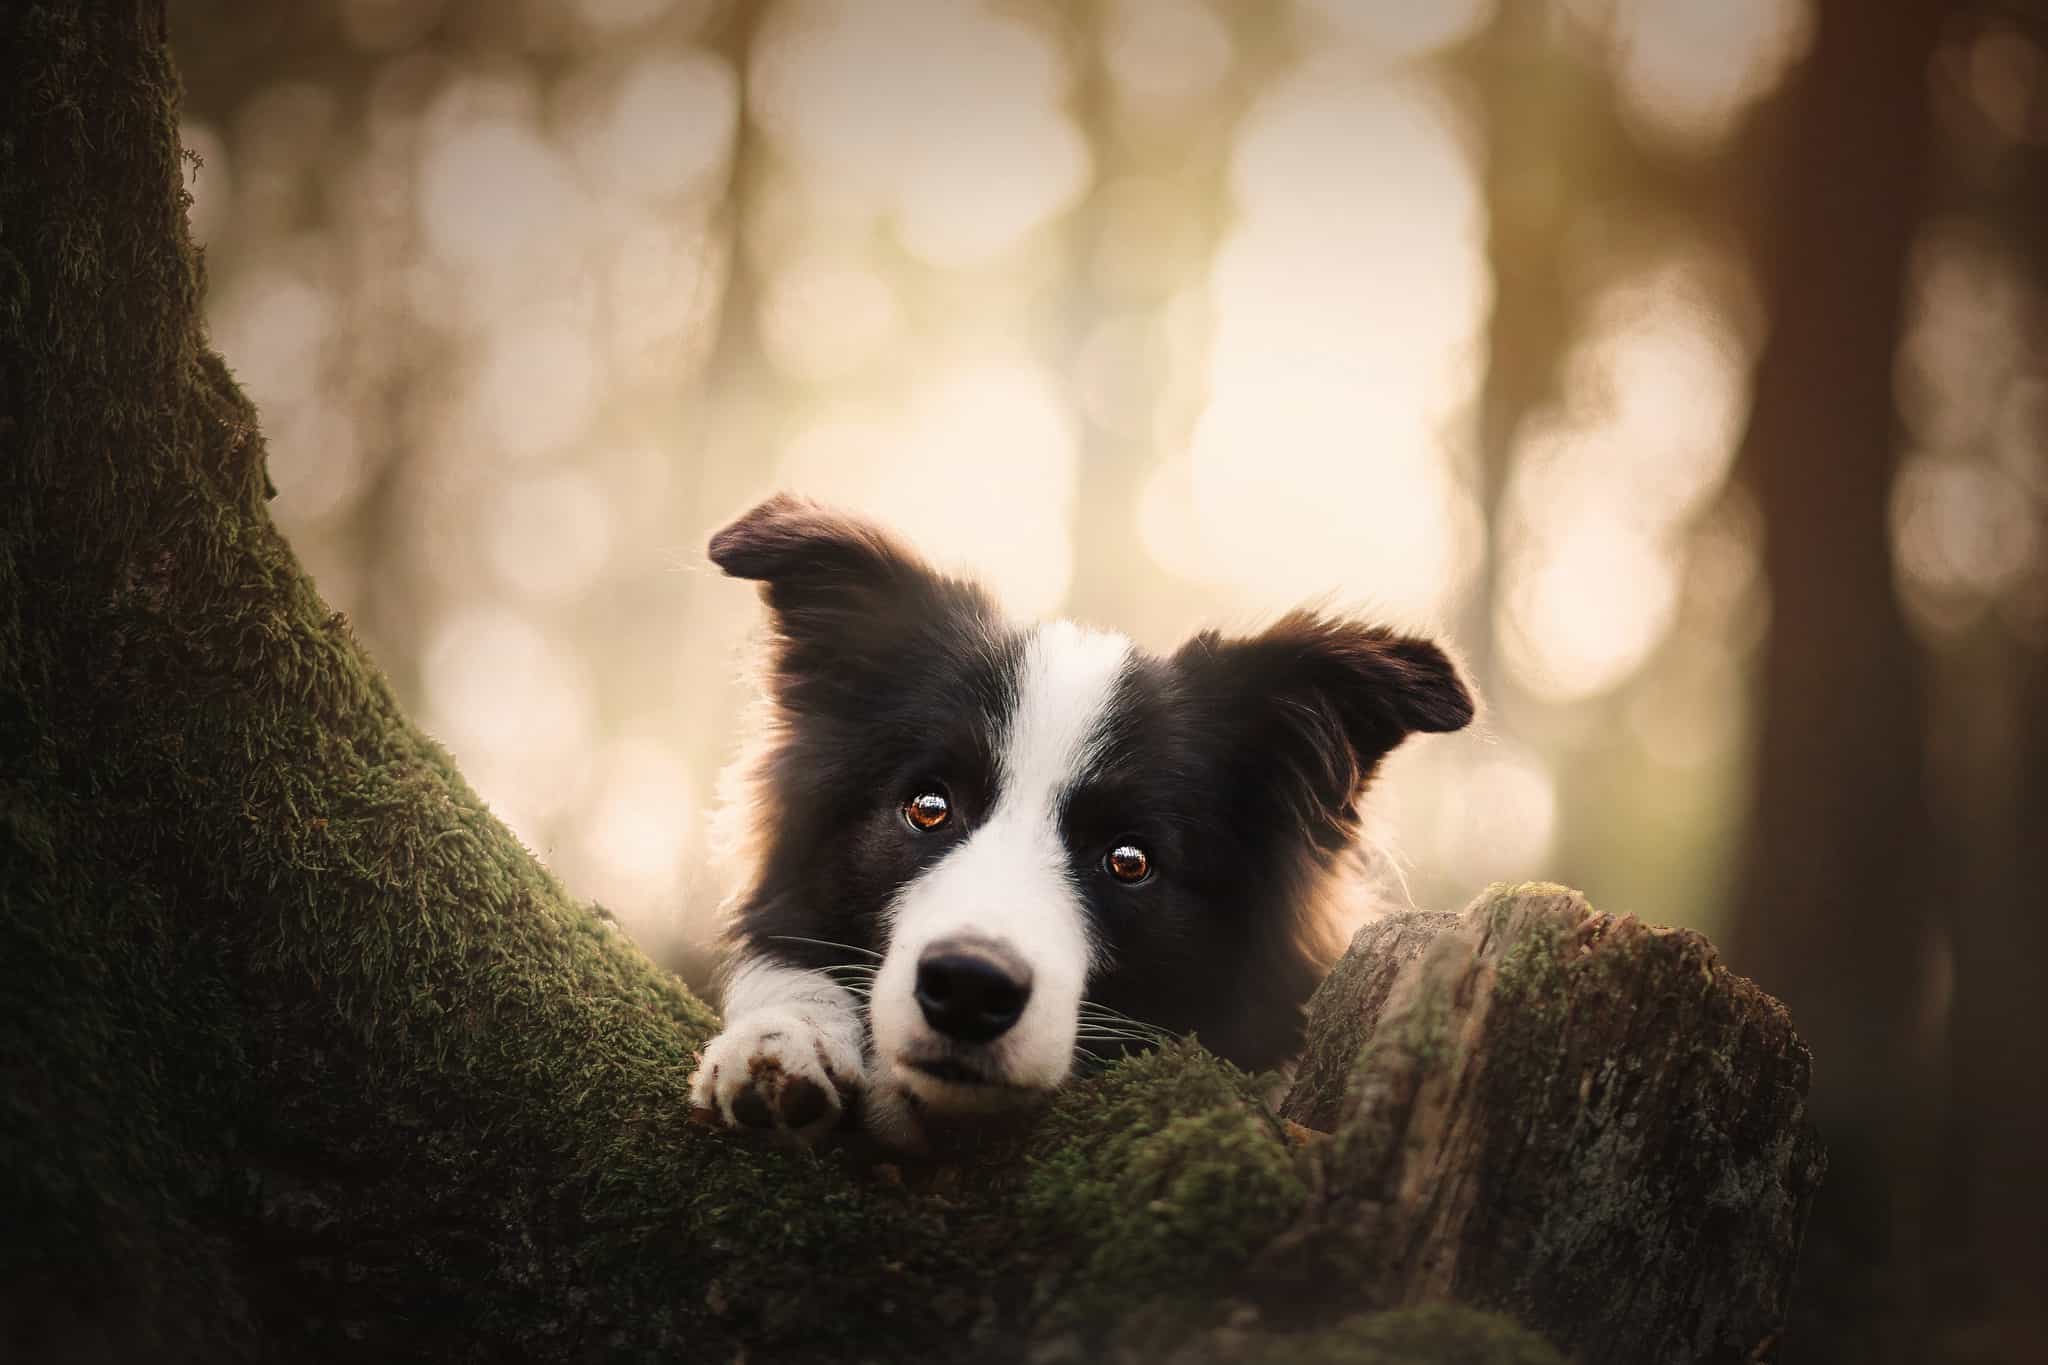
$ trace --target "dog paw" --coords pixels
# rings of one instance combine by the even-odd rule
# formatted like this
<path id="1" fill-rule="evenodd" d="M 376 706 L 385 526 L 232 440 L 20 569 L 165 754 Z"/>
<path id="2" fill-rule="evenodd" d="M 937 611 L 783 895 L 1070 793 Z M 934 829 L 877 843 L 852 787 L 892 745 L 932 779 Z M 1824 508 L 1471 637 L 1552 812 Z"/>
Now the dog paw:
<path id="1" fill-rule="evenodd" d="M 846 1040 L 834 1036 L 801 1014 L 770 1009 L 735 1020 L 705 1047 L 691 1081 L 691 1106 L 700 1119 L 722 1127 L 780 1132 L 809 1143 L 834 1128 L 862 1081 L 860 1056 Z"/>

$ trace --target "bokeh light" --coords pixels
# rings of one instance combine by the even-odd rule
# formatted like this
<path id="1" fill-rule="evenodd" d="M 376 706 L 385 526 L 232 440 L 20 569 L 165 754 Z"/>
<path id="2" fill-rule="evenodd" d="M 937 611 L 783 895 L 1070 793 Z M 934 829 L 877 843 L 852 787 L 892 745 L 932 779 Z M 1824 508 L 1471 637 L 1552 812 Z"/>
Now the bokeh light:
<path id="1" fill-rule="evenodd" d="M 1677 619 L 1681 546 L 1693 520 L 1727 478 L 1747 404 L 1747 347 L 1715 300 L 1712 270 L 1682 262 L 1618 284 L 1596 304 L 1584 336 L 1563 362 L 1563 394 L 1555 409 L 1533 420 L 1522 440 L 1504 503 L 1502 589 L 1496 622 L 1504 657 L 1521 687 L 1557 702 L 1583 699 L 1617 687 L 1641 667 Z"/>
<path id="2" fill-rule="evenodd" d="M 683 912 L 692 858 L 699 852 L 693 776 L 674 747 L 653 736 L 628 734 L 609 742 L 598 755 L 592 772 L 596 796 L 577 817 L 575 837 L 556 855 L 559 869 L 590 897 L 612 909 L 626 927 L 654 951 L 674 952 L 691 925 Z"/>
<path id="3" fill-rule="evenodd" d="M 1104 38 L 1104 59 L 1108 73 L 1125 97 L 1141 105 L 1167 108 L 1180 107 L 1211 93 L 1226 76 L 1234 58 L 1232 35 L 1214 10 L 1199 0 L 1116 0 L 1107 7 Z"/>
<path id="4" fill-rule="evenodd" d="M 1215 266 L 1207 400 L 1186 455 L 1165 461 L 1146 492 L 1142 524 L 1148 547 L 1175 571 L 1231 592 L 1246 605 L 1268 608 L 1331 592 L 1367 597 L 1386 610 L 1413 620 L 1446 610 L 1477 559 L 1478 518 L 1448 459 L 1477 377 L 1473 357 L 1487 302 L 1481 216 L 1472 167 L 1441 106 L 1405 81 L 1365 79 L 1360 55 L 1341 49 L 1301 65 L 1254 108 L 1239 135 L 1232 171 L 1239 216 Z M 1385 210 L 1391 185 L 1400 185 L 1400 212 Z"/>
<path id="5" fill-rule="evenodd" d="M 1645 131 L 1681 146 L 1700 150 L 1727 135 L 1744 110 L 1771 92 L 1807 49 L 1813 26 L 1809 0 L 1717 0 L 1707 5 L 1688 0 L 1568 0 L 1570 8 L 1609 43 L 1627 110 Z"/>
<path id="6" fill-rule="evenodd" d="M 1430 4 L 1358 3 L 1354 0 L 1305 0 L 1302 9 L 1341 35 L 1384 59 L 1402 60 L 1415 58 L 1464 38 L 1486 20 L 1493 8 L 1489 0 L 1444 0 Z"/>
<path id="7" fill-rule="evenodd" d="M 1911 295 L 1912 321 L 1901 349 L 1898 378 L 1902 416 L 1918 447 L 1903 462 L 1893 489 L 1891 516 L 1895 567 L 1901 593 L 1916 626 L 1937 643 L 1954 638 L 1995 607 L 2006 606 L 2020 621 L 2038 618 L 2044 507 L 2048 507 L 2048 380 L 2048 340 L 2038 329 L 2043 296 L 2008 250 L 1957 222 L 1937 220 L 1928 226 L 1916 248 Z"/>
<path id="8" fill-rule="evenodd" d="M 847 0 L 805 0 L 778 8 L 778 29 L 755 59 L 751 100 L 763 128 L 811 174 L 875 200 L 892 216 L 903 246 L 933 264 L 955 268 L 983 264 L 1002 254 L 1070 204 L 1088 181 L 1090 166 L 1085 142 L 1062 107 L 1071 73 L 1048 34 L 992 6 L 948 0 L 909 0 L 884 6 L 859 6 Z"/>
<path id="9" fill-rule="evenodd" d="M 1493 458 L 1478 448 L 1493 292 L 1483 135 L 1464 62 L 1505 11 L 1485 0 L 1406 6 L 1304 0 L 1247 10 L 1196 0 L 1113 0 L 1086 9 L 990 0 L 784 0 L 735 10 L 698 0 L 586 0 L 504 16 L 471 0 L 336 0 L 358 76 L 285 75 L 187 119 L 193 231 L 210 245 L 212 334 L 263 411 L 281 522 L 414 707 L 516 829 L 651 945 L 686 953 L 710 931 L 713 888 L 692 872 L 734 739 L 755 596 L 705 569 L 705 533 L 778 486 L 882 518 L 941 563 L 980 575 L 1020 615 L 1075 610 L 1164 648 L 1200 624 L 1243 630 L 1304 601 L 1465 636 L 1503 702 L 1490 728 L 1402 755 L 1378 808 L 1388 865 L 1410 869 L 1419 898 L 1461 898 L 1486 876 L 1558 873 L 1588 824 L 1568 786 L 1592 733 L 1618 734 L 1647 772 L 1723 774 L 1748 718 L 1713 698 L 1743 676 L 1767 615 L 1754 527 L 1728 485 L 1756 343 L 1756 303 L 1727 250 L 1664 230 L 1649 250 L 1569 252 L 1583 301 L 1550 388 Z M 1901 364 L 1916 451 L 1894 509 L 1903 591 L 1952 614 L 2019 602 L 2041 552 L 2013 510 L 2042 487 L 2038 456 L 2048 399 L 1971 367 L 1987 346 L 2020 350 L 2024 295 L 1986 244 L 1934 228 L 1920 254 L 1930 306 Z M 1710 150 L 1800 59 L 1812 27 L 1805 0 L 1694 7 L 1657 0 L 1559 0 L 1552 29 L 1599 53 L 1631 131 L 1688 156 Z M 1985 38 L 1964 51 L 1972 97 L 2010 125 L 2029 53 Z"/>
<path id="10" fill-rule="evenodd" d="M 1007 608 L 1025 617 L 1055 613 L 1066 594 L 1072 573 L 1071 510 L 1077 454 L 1070 420 L 1046 376 L 1019 365 L 992 364 L 943 375 L 924 386 L 910 406 L 899 412 L 829 416 L 796 436 L 778 468 L 779 483 L 865 513 L 895 527 L 940 563 L 958 566 L 985 579 Z"/>
<path id="11" fill-rule="evenodd" d="M 737 124 L 738 79 L 728 64 L 698 49 L 641 54 L 620 73 L 605 72 L 586 95 L 587 106 L 571 131 L 570 144 L 586 177 L 602 193 L 654 201 L 705 191 L 725 172 Z"/>
<path id="12" fill-rule="evenodd" d="M 886 276 L 858 262 L 820 254 L 796 259 L 782 266 L 768 285 L 759 320 L 768 357 L 793 378 L 817 382 L 849 376 L 895 340 L 904 323 L 898 298 Z"/>
<path id="13" fill-rule="evenodd" d="M 544 849 L 552 842 L 542 836 L 549 820 L 574 802 L 588 770 L 596 717 L 591 682 L 582 661 L 528 617 L 503 606 L 477 604 L 452 614 L 433 628 L 423 659 L 424 723 L 446 743 L 507 823 L 533 846 Z"/>
<path id="14" fill-rule="evenodd" d="M 428 117 L 420 166 L 420 213 L 428 247 L 445 262 L 471 267 L 479 279 L 579 238 L 579 220 L 588 207 L 564 154 L 518 111 L 531 102 L 531 91 L 502 82 L 481 80 L 449 90 Z"/>
<path id="15" fill-rule="evenodd" d="M 211 322 L 212 335 L 224 352 L 235 357 L 233 364 L 238 379 L 273 408 L 286 408 L 304 399 L 319 385 L 337 325 L 338 305 L 333 293 L 306 264 L 281 251 L 268 262 L 251 265 L 217 296 Z"/>

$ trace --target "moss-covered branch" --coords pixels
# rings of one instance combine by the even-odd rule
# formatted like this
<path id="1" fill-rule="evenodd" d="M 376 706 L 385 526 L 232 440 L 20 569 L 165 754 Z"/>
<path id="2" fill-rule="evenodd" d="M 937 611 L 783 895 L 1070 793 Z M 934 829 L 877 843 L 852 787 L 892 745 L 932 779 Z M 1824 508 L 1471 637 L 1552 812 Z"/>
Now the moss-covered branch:
<path id="1" fill-rule="evenodd" d="M 1265 1111 L 1250 1082 L 1191 1045 L 1112 1069 L 1065 1092 L 1042 1125 L 953 1165 L 900 1169 L 847 1151 L 818 1156 L 750 1147 L 688 1124 L 685 1079 L 712 1014 L 600 919 L 572 900 L 485 810 L 440 749 L 409 723 L 351 635 L 321 602 L 266 514 L 264 448 L 254 413 L 204 343 L 196 255 L 185 237 L 162 3 L 21 3 L 0 8 L 0 1335 L 27 1359 L 1142 1359 L 1504 1362 L 1555 1360 L 1536 1339 L 1486 1314 L 1399 1305 L 1457 1296 L 1505 1302 L 1566 1337 L 1525 1299 L 1453 1277 L 1425 1292 L 1385 1276 L 1385 1220 L 1367 1215 L 1391 1168 L 1374 1135 L 1389 1131 L 1380 1089 L 1427 1095 L 1442 1077 L 1473 1074 L 1458 1034 L 1418 1051 L 1404 1042 L 1408 1079 L 1361 1061 L 1335 1142 L 1305 1141 Z M 1486 1216 L 1512 1229 L 1526 1189 L 1552 1197 L 1569 1171 L 1532 1160 L 1488 1170 Z M 1327 1029 L 1311 1071 L 1346 1076 L 1355 1059 L 1380 1057 L 1393 1034 Z M 1548 1019 L 1553 981 L 1526 973 L 1521 1010 Z M 1761 1187 L 1733 1185 L 1721 1207 L 1736 1222 Z M 1614 1147 L 1615 1157 L 1654 1164 L 1667 1154 Z"/>

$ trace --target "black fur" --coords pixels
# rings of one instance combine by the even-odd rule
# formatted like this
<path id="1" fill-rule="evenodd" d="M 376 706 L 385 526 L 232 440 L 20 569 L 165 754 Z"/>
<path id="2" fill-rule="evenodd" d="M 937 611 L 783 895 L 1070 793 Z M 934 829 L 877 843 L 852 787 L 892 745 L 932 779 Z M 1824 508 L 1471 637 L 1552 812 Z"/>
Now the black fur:
<path id="1" fill-rule="evenodd" d="M 1175 1033 L 1196 1033 L 1212 1050 L 1250 1069 L 1277 1065 L 1299 1048 L 1302 1006 L 1328 964 L 1320 898 L 1355 840 L 1359 801 L 1380 759 L 1411 732 L 1455 730 L 1472 720 L 1473 703 L 1453 663 L 1432 642 L 1300 611 L 1258 635 L 1234 640 L 1204 632 L 1165 659 L 1136 652 L 1115 696 L 1100 770 L 1067 797 L 1060 817 L 1075 885 L 1082 889 L 1107 965 L 1091 980 L 1088 998 Z M 768 678 L 778 717 L 755 781 L 758 864 L 734 919 L 734 948 L 813 968 L 859 964 L 883 950 L 881 913 L 897 891 L 971 832 L 996 799 L 998 742 L 1026 641 L 976 586 L 938 573 L 878 528 L 792 498 L 775 497 L 713 537 L 711 559 L 731 575 L 760 581 L 775 633 Z M 903 801 L 934 783 L 945 784 L 957 816 L 938 837 L 912 832 L 899 816 Z M 1152 854 L 1154 875 L 1136 886 L 1117 882 L 1101 867 L 1105 851 L 1128 840 Z"/>

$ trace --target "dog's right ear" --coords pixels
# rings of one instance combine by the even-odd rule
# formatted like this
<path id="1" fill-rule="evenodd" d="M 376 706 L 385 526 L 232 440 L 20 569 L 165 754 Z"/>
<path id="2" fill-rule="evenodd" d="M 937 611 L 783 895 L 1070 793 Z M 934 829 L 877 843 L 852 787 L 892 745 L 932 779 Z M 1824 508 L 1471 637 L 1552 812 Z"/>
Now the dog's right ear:
<path id="1" fill-rule="evenodd" d="M 870 638 L 887 635 L 890 623 L 904 623 L 942 606 L 962 594 L 978 597 L 970 587 L 937 574 L 921 557 L 879 526 L 785 493 L 762 502 L 711 537 L 709 559 L 729 576 L 760 582 L 762 599 L 774 614 L 777 631 L 791 644 L 851 628 Z"/>

